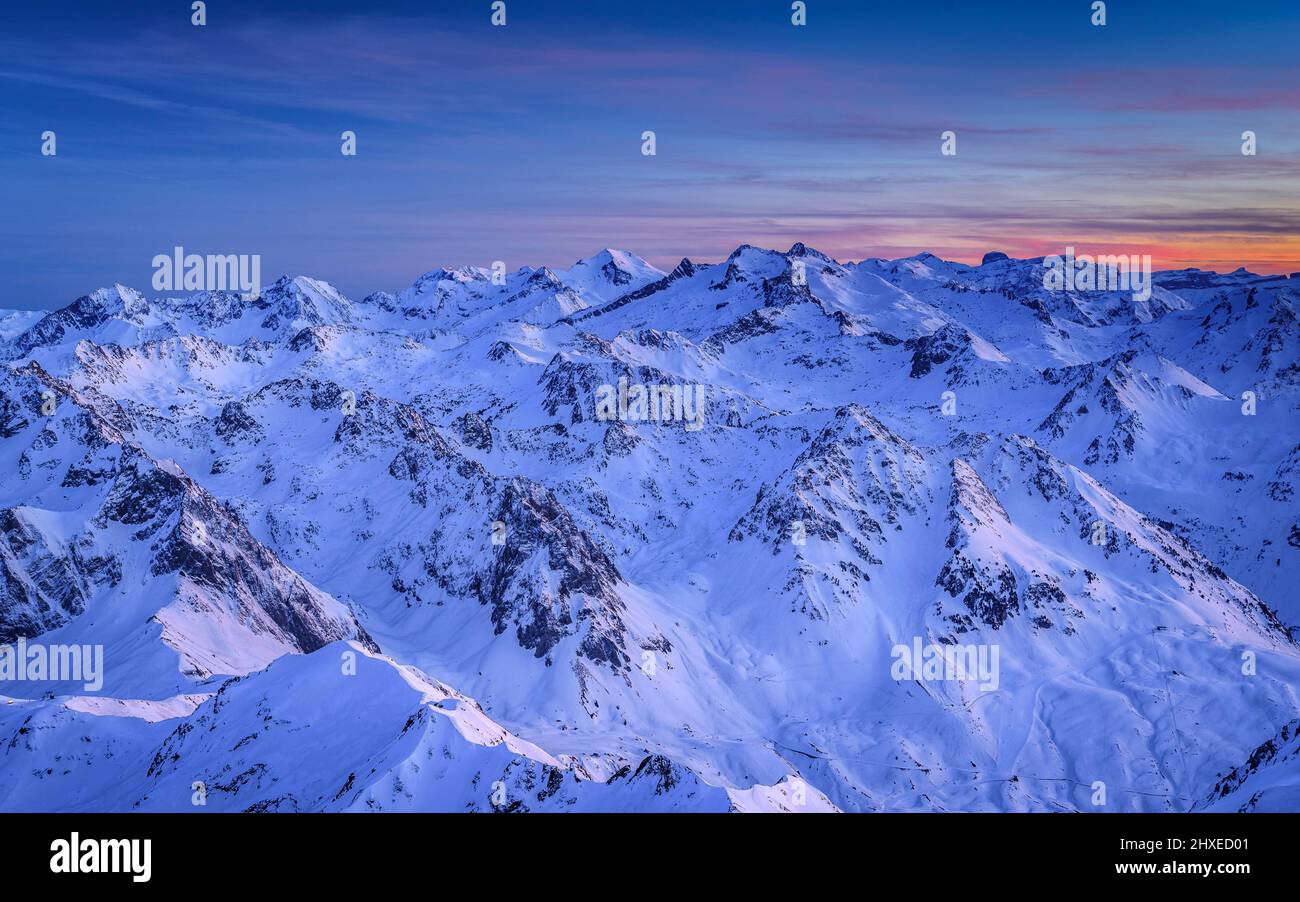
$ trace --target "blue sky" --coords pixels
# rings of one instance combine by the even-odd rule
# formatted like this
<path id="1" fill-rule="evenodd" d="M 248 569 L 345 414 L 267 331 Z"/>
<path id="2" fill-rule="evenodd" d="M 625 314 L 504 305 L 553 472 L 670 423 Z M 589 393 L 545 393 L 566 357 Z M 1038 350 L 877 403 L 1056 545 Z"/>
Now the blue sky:
<path id="1" fill-rule="evenodd" d="M 8 307 L 56 306 L 114 280 L 147 290 L 152 257 L 181 244 L 190 253 L 260 253 L 264 280 L 282 273 L 316 275 L 354 296 L 401 287 L 438 265 L 566 265 L 605 246 L 624 247 L 669 267 L 683 256 L 717 260 L 741 242 L 784 247 L 799 239 L 843 259 L 931 252 L 970 261 L 993 249 L 1026 255 L 1076 248 L 1152 253 L 1158 266 L 1300 271 L 1300 7 L 1293 3 L 1109 2 L 1105 28 L 1090 25 L 1090 2 L 986 3 L 957 0 L 890 3 L 808 1 L 808 26 L 792 27 L 789 2 L 507 2 L 508 26 L 492 28 L 489 3 L 208 2 L 208 25 L 191 26 L 189 2 L 5 3 L 0 38 L 0 257 Z M 347 128 L 358 135 L 357 157 L 341 155 L 339 134 Z M 1257 132 L 1259 155 L 1241 156 L 1241 132 Z M 940 156 L 940 135 L 957 132 L 958 156 Z M 656 131 L 658 155 L 642 157 L 640 134 Z M 46 129 L 58 135 L 57 157 L 39 154 Z"/>

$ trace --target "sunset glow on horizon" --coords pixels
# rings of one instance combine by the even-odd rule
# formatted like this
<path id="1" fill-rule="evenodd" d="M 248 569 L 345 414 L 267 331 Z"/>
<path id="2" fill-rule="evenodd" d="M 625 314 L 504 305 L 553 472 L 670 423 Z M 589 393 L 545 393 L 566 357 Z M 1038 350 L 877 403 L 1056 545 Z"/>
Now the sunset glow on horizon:
<path id="1" fill-rule="evenodd" d="M 267 273 L 315 274 L 354 296 L 400 287 L 439 265 L 567 265 L 606 246 L 625 248 L 653 262 L 724 257 L 741 242 L 782 248 L 800 240 L 842 260 L 922 253 L 976 264 L 988 250 L 1023 257 L 1059 253 L 1065 245 L 1152 255 L 1155 267 L 1300 272 L 1300 71 L 1292 46 L 1300 11 L 1285 2 L 1230 9 L 1211 3 L 1110 4 L 1122 27 L 1093 28 L 1085 4 L 884 4 L 814 3 L 805 28 L 790 28 L 788 3 L 742 21 L 709 4 L 612 2 L 594 10 L 550 2 L 514 2 L 508 28 L 492 28 L 482 3 L 435 11 L 413 2 L 376 4 L 361 16 L 344 2 L 285 4 L 273 15 L 244 0 L 223 2 L 202 30 L 153 1 L 59 20 L 40 10 L 18 13 L 0 40 L 0 107 L 5 125 L 0 170 L 8 212 L 0 253 L 14 307 L 57 306 L 104 283 L 145 284 L 153 254 L 178 244 L 215 253 L 261 253 Z M 58 133 L 58 158 L 41 157 L 40 134 Z M 357 134 L 357 156 L 339 155 L 344 130 Z M 640 134 L 657 133 L 657 155 L 641 155 Z M 958 154 L 941 156 L 940 135 L 956 134 Z M 1257 135 L 1257 155 L 1242 155 L 1247 130 Z"/>

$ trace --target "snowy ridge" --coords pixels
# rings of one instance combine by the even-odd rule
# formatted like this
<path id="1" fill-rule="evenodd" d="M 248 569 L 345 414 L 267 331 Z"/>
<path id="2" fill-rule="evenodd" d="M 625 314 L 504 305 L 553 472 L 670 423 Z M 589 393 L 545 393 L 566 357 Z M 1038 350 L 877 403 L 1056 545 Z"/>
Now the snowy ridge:
<path id="1" fill-rule="evenodd" d="M 153 299 L 115 285 L 40 317 L 0 312 L 0 570 L 0 641 L 103 646 L 103 690 L 56 679 L 0 680 L 0 809 L 191 810 L 197 782 L 210 810 L 789 810 L 1096 810 L 1094 783 L 1107 785 L 1106 810 L 1270 810 L 1294 804 L 1293 762 L 1300 676 L 1300 528 L 1295 501 L 1300 469 L 1300 292 L 1291 278 L 1187 271 L 1156 273 L 1151 297 L 1045 289 L 1042 262 L 989 254 L 979 267 L 918 256 L 846 264 L 799 243 L 784 252 L 743 245 L 716 264 L 685 260 L 668 272 L 612 248 L 565 268 L 434 268 L 408 287 L 352 301 L 318 278 L 283 277 L 252 298 L 222 291 Z M 897 674 L 897 648 L 995 651 L 999 672 L 972 679 Z M 680 399 L 700 398 L 698 417 L 681 415 Z"/>

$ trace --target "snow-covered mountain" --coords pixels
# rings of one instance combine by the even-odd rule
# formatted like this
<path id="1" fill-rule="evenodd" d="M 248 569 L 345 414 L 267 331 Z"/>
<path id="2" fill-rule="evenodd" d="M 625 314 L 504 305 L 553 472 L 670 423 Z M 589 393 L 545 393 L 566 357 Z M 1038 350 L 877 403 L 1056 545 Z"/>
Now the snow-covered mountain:
<path id="1" fill-rule="evenodd" d="M 668 273 L 625 251 L 605 250 L 566 269 L 434 269 L 407 288 L 352 301 L 319 279 L 284 277 L 251 299 L 223 291 L 153 299 L 121 285 L 99 290 L 47 315 L 0 313 L 0 644 L 102 647 L 102 686 L 0 667 L 0 810 L 216 810 L 1264 810 L 1295 805 L 1296 724 L 1300 717 L 1300 278 L 1191 270 L 1156 273 L 1151 297 L 1045 289 L 1042 262 L 990 253 L 979 267 L 920 256 L 844 264 L 799 243 L 784 253 L 744 245 L 717 264 L 683 260 Z M 967 653 L 978 675 L 943 667 Z M 899 668 L 916 651 L 938 666 Z"/>

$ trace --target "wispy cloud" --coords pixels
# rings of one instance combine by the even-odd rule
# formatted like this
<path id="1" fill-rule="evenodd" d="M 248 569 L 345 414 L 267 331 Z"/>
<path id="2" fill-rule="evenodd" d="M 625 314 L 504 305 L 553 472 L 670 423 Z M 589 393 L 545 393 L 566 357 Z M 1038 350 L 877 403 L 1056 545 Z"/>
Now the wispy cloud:
<path id="1" fill-rule="evenodd" d="M 0 162 L 14 214 L 0 229 L 0 268 L 31 270 L 50 240 L 123 266 L 179 243 L 265 253 L 267 265 L 323 272 L 355 291 L 394 286 L 436 264 L 507 258 L 534 264 L 565 264 L 606 244 L 624 244 L 662 263 L 683 254 L 727 253 L 740 241 L 780 244 L 806 239 L 846 258 L 932 251 L 976 259 L 991 247 L 1019 253 L 1066 239 L 1125 240 L 1189 262 L 1239 256 L 1280 269 L 1300 269 L 1294 160 L 1300 152 L 1300 69 L 1285 55 L 1207 22 L 1178 20 L 1180 48 L 1137 38 L 1155 22 L 1100 33 L 1075 31 L 1054 8 L 997 25 L 963 4 L 943 9 L 942 26 L 918 36 L 915 11 L 818 10 L 837 24 L 798 31 L 759 16 L 743 22 L 707 6 L 669 17 L 625 4 L 588 10 L 530 5 L 501 30 L 463 11 L 410 3 L 404 16 L 336 12 L 330 3 L 291 19 L 233 0 L 204 28 L 181 27 L 125 6 L 110 24 L 50 23 L 39 36 L 13 28 L 0 37 L 0 100 L 10 125 Z M 48 127 L 61 133 L 58 161 L 42 160 L 34 138 Z M 1260 155 L 1243 158 L 1238 140 L 1246 127 L 1258 132 Z M 642 157 L 639 136 L 648 128 L 658 133 L 658 155 Z M 939 155 L 940 132 L 957 132 L 958 157 Z M 338 153 L 344 129 L 358 132 L 358 157 Z M 85 290 L 69 281 L 50 293 Z"/>

